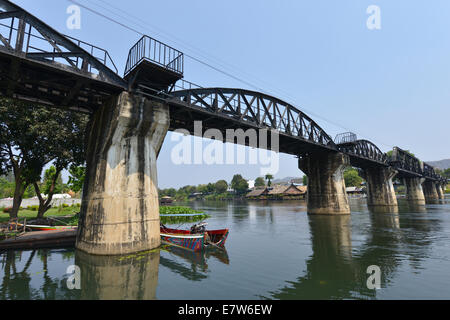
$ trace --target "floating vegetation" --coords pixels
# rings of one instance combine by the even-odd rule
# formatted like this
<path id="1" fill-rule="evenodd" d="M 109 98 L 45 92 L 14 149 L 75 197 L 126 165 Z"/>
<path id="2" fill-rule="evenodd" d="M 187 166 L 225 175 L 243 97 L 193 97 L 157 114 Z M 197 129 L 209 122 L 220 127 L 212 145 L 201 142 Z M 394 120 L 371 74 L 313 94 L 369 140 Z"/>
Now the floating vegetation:
<path id="1" fill-rule="evenodd" d="M 159 211 L 161 216 L 160 219 L 161 223 L 166 224 L 192 223 L 198 222 L 206 219 L 211 217 L 210 215 L 206 214 L 202 211 L 191 209 L 193 208 L 178 206 L 161 206 Z M 80 216 L 76 215 L 72 217 L 59 217 L 53 220 L 54 224 L 58 226 L 78 226 L 79 217 Z"/>
<path id="2" fill-rule="evenodd" d="M 167 251 L 167 249 L 168 245 L 164 245 L 162 246 L 154 249 L 141 252 L 125 256 L 119 258 L 118 261 L 133 260 L 138 261 L 144 258 L 148 255 L 152 253 L 157 252 L 162 250 Z"/>
<path id="3" fill-rule="evenodd" d="M 187 207 L 175 206 L 160 206 L 160 215 L 164 215 L 160 217 L 161 223 L 166 224 L 190 223 L 201 221 L 211 217 L 210 215 L 206 214 L 202 211 L 195 210 Z M 169 215 L 175 215 L 172 217 Z"/>

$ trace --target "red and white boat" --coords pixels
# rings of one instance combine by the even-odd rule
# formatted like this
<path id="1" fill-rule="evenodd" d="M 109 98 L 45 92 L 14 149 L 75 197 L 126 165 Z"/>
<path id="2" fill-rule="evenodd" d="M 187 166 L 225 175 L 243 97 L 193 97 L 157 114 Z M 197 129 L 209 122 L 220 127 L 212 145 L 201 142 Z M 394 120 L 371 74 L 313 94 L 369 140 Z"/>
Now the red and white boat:
<path id="1" fill-rule="evenodd" d="M 223 248 L 229 233 L 229 229 L 213 230 L 205 230 L 205 223 L 192 226 L 191 230 L 174 229 L 168 228 L 161 224 L 160 231 L 161 239 L 162 243 L 179 247 L 194 251 L 200 251 L 209 246 Z"/>

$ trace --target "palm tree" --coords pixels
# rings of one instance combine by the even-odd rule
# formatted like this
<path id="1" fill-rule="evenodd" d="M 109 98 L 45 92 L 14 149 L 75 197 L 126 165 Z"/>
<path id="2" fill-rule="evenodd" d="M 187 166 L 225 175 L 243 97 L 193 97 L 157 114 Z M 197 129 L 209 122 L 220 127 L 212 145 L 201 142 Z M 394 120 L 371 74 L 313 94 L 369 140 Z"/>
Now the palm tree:
<path id="1" fill-rule="evenodd" d="M 269 174 L 268 173 L 265 177 L 266 180 L 268 180 L 268 184 L 267 182 L 268 187 L 271 187 L 272 182 L 270 181 L 274 179 L 273 175 Z"/>

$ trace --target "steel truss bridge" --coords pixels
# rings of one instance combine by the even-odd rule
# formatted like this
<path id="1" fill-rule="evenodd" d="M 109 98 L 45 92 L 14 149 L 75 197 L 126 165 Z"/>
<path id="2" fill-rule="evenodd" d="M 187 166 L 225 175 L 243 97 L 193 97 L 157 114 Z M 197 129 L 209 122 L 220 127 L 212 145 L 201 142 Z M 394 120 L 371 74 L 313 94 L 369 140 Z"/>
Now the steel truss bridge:
<path id="1" fill-rule="evenodd" d="M 3 96 L 55 107 L 60 107 L 88 113 L 93 113 L 111 97 L 125 90 L 162 100 L 170 106 L 171 125 L 170 130 L 184 129 L 195 135 L 194 121 L 202 121 L 203 131 L 213 128 L 221 130 L 225 138 L 227 129 L 260 130 L 275 132 L 279 135 L 279 152 L 302 156 L 317 152 L 341 152 L 348 155 L 353 166 L 360 168 L 371 166 L 394 167 L 402 177 L 421 177 L 442 182 L 447 181 L 435 172 L 433 168 L 400 148 L 394 148 L 391 157 L 384 153 L 371 141 L 357 139 L 356 135 L 349 133 L 340 135 L 334 140 L 310 117 L 294 106 L 282 100 L 264 93 L 236 88 L 201 88 L 183 80 L 184 60 L 183 53 L 147 36 L 142 37 L 130 50 L 124 77 L 119 76 L 117 68 L 106 50 L 79 40 L 63 35 L 26 11 L 7 0 L 0 0 L 0 92 Z M 258 147 L 273 148 L 270 136 L 266 145 L 258 140 Z"/>

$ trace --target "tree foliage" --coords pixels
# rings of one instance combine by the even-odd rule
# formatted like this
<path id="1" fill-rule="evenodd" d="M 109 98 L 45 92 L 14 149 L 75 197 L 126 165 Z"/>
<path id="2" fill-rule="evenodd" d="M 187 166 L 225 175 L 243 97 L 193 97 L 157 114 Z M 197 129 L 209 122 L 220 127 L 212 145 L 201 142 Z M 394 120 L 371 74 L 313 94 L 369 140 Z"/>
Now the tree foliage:
<path id="1" fill-rule="evenodd" d="M 16 218 L 24 193 L 30 185 L 33 185 L 42 207 L 40 213 L 47 208 L 51 200 L 51 196 L 46 200 L 41 198 L 40 182 L 42 170 L 46 164 L 53 163 L 56 170 L 54 184 L 55 186 L 60 172 L 65 169 L 72 163 L 84 164 L 84 135 L 87 122 L 87 117 L 78 113 L 26 103 L 10 99 L 2 98 L 0 102 L 0 173 L 12 171 L 14 175 L 15 185 L 13 210 L 11 212 L 11 218 Z"/>
<path id="2" fill-rule="evenodd" d="M 228 183 L 224 180 L 220 180 L 216 182 L 215 187 L 215 191 L 217 194 L 221 194 L 226 192 L 228 188 Z"/>
<path id="3" fill-rule="evenodd" d="M 348 187 L 359 187 L 363 181 L 363 180 L 359 175 L 358 171 L 354 168 L 347 168 L 344 173 L 345 186 L 346 185 Z"/>
<path id="4" fill-rule="evenodd" d="M 265 180 L 263 177 L 258 177 L 255 181 L 255 187 L 264 187 L 266 185 Z"/>
<path id="5" fill-rule="evenodd" d="M 265 178 L 268 182 L 267 183 L 268 187 L 271 187 L 272 183 L 273 178 L 274 179 L 273 175 L 269 174 L 268 173 L 265 177 Z"/>
<path id="6" fill-rule="evenodd" d="M 70 176 L 69 177 L 68 185 L 72 191 L 76 193 L 80 192 L 82 190 L 84 183 L 86 172 L 86 168 L 85 166 L 81 166 L 71 165 L 69 172 Z"/>
<path id="7" fill-rule="evenodd" d="M 239 174 L 235 175 L 234 176 L 231 183 L 231 185 L 232 189 L 239 195 L 240 195 L 244 193 L 248 190 L 249 186 L 247 180 L 246 180 Z"/>

